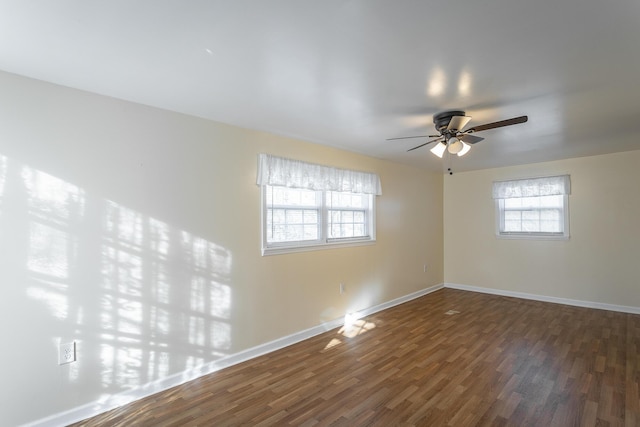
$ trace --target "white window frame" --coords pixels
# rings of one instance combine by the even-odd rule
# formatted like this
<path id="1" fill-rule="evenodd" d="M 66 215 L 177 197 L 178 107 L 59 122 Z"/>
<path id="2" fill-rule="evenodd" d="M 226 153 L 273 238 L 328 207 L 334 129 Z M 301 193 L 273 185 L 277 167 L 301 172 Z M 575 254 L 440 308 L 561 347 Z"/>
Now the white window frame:
<path id="1" fill-rule="evenodd" d="M 568 174 L 563 176 L 553 177 L 532 178 L 520 180 L 494 183 L 495 219 L 495 232 L 497 237 L 503 239 L 566 240 L 570 239 L 569 216 L 569 205 L 570 183 Z M 510 209 L 505 209 L 505 205 L 504 201 L 508 198 L 519 198 L 544 197 L 547 196 L 555 196 L 562 197 L 562 207 L 561 220 L 562 232 L 512 232 L 504 231 L 505 219 L 505 212 Z M 496 187 L 504 184 L 511 185 L 516 189 L 508 196 L 496 194 Z M 549 180 L 556 180 L 562 183 L 559 190 L 555 190 L 548 191 L 542 185 Z M 531 184 L 535 185 L 537 181 L 541 183 L 540 189 L 535 189 L 531 190 Z M 522 191 L 517 187 L 522 184 Z M 531 210 L 538 210 L 535 208 L 528 208 Z M 546 209 L 541 206 L 540 210 Z"/>
<path id="2" fill-rule="evenodd" d="M 261 185 L 261 197 L 262 251 L 262 255 L 273 255 L 345 247 L 371 245 L 375 243 L 376 237 L 375 195 L 371 194 L 353 193 L 356 194 L 362 194 L 368 201 L 368 205 L 365 213 L 368 232 L 367 236 L 358 237 L 336 238 L 329 237 L 329 211 L 332 210 L 327 201 L 327 194 L 331 191 L 315 190 L 317 194 L 316 199 L 319 200 L 318 209 L 318 214 L 319 238 L 316 240 L 310 240 L 279 242 L 267 242 L 267 218 L 268 214 L 267 185 Z M 291 207 L 295 209 L 301 209 L 297 206 Z"/>

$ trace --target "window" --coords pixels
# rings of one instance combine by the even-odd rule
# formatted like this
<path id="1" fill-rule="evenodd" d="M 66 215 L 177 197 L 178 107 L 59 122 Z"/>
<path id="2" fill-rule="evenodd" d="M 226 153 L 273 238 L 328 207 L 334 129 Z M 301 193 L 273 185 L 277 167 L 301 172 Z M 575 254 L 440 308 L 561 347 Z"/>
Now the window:
<path id="1" fill-rule="evenodd" d="M 511 181 L 493 182 L 493 195 L 496 205 L 496 228 L 498 237 L 525 238 L 554 238 L 565 239 L 569 237 L 568 205 L 568 196 L 570 192 L 570 180 L 568 175 L 551 177 L 527 179 Z"/>
<path id="2" fill-rule="evenodd" d="M 264 255 L 347 245 L 359 245 L 375 242 L 375 195 L 381 193 L 379 179 L 375 174 L 333 168 L 261 154 L 258 175 L 258 183 L 262 188 L 262 251 Z"/>

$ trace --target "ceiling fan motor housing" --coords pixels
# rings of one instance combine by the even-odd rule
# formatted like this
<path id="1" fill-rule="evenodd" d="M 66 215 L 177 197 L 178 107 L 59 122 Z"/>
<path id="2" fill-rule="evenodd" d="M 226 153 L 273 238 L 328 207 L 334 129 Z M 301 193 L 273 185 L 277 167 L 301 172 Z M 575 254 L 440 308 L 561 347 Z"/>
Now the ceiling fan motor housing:
<path id="1" fill-rule="evenodd" d="M 457 116 L 464 116 L 466 115 L 464 111 L 446 111 L 437 114 L 433 116 L 433 121 L 437 130 L 441 133 L 445 131 L 450 122 L 452 117 Z"/>

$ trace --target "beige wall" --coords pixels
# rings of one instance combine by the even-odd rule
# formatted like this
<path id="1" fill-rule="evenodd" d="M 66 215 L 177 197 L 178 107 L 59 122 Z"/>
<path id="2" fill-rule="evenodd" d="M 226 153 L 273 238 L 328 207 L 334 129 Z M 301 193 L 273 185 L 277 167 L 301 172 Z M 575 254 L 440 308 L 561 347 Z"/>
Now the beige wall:
<path id="1" fill-rule="evenodd" d="M 370 307 L 443 282 L 442 176 L 345 151 L 124 102 L 0 72 L 0 281 L 2 288 L 0 330 L 4 348 L 13 350 L 0 352 L 0 425 L 14 425 L 48 416 L 126 391 L 263 343 L 339 318 L 345 313 Z M 257 156 L 262 152 L 345 168 L 376 172 L 381 176 L 383 195 L 377 198 L 377 241 L 376 245 L 264 257 L 260 255 L 260 190 L 255 184 Z M 58 342 L 78 341 L 78 362 L 57 366 Z M 339 282 L 346 284 L 347 293 L 339 294 Z"/>
<path id="2" fill-rule="evenodd" d="M 640 150 L 622 153 L 511 167 L 460 173 L 444 178 L 445 282 L 462 285 L 474 286 L 600 303 L 634 307 L 640 307 L 640 190 Z M 491 193 L 492 181 L 559 174 L 571 174 L 572 192 L 569 199 L 570 221 L 570 239 L 566 241 L 498 239 L 495 235 L 495 211 Z"/>

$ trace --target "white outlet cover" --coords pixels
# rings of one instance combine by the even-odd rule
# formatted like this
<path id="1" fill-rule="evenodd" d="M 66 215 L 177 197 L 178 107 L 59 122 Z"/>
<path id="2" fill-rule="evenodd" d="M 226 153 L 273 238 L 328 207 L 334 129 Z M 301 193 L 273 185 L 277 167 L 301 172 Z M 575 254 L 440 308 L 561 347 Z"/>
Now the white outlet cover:
<path id="1" fill-rule="evenodd" d="M 59 347 L 59 365 L 70 363 L 76 361 L 76 348 L 75 341 L 70 343 L 61 343 Z"/>

